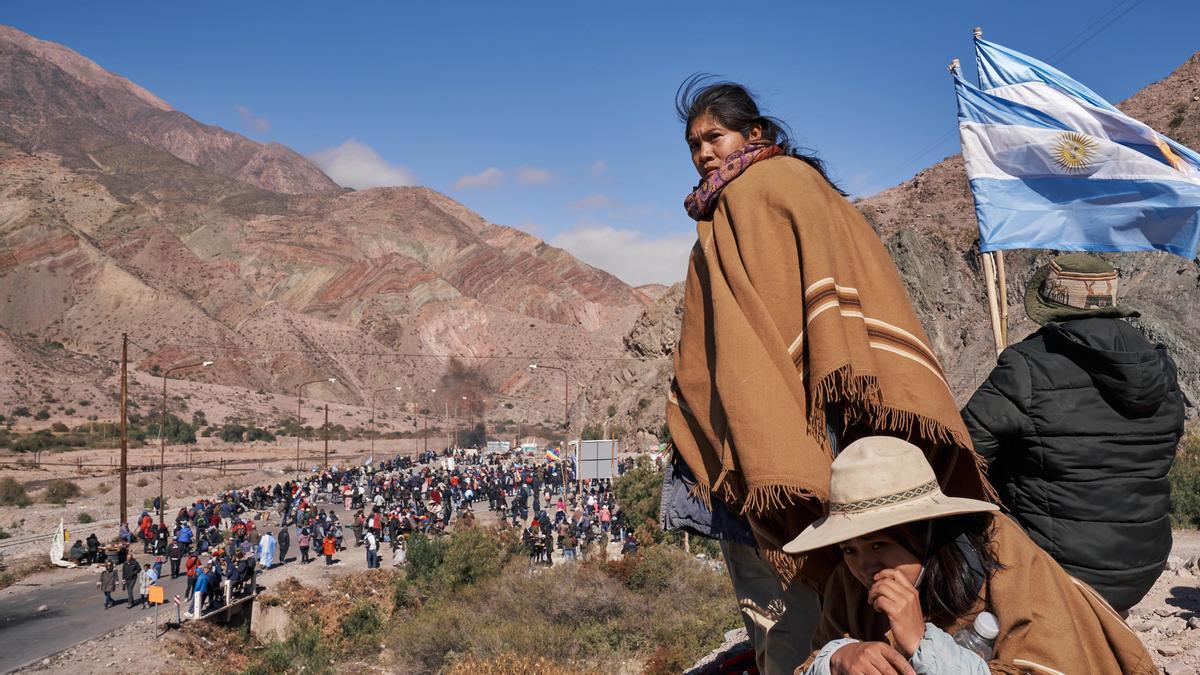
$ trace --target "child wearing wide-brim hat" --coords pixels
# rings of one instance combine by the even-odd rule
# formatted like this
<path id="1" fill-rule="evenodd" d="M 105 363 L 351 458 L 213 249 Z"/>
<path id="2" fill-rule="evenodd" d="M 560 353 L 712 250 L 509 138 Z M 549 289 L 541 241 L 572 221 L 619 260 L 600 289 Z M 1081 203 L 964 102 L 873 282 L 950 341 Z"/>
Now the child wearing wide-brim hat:
<path id="1" fill-rule="evenodd" d="M 913 673 L 970 673 L 1011 672 L 1112 674 L 1157 672 L 1147 651 L 1115 612 L 1089 587 L 1071 578 L 1014 523 L 989 502 L 945 496 L 922 450 L 899 438 L 876 436 L 861 439 L 846 447 L 833 462 L 827 514 L 783 547 L 787 553 L 802 553 L 837 545 L 844 559 L 825 583 L 821 619 L 813 640 L 813 652 L 799 672 L 815 675 L 849 672 Z M 951 635 L 965 628 L 984 610 L 996 616 L 999 630 L 990 662 L 957 645 Z"/>

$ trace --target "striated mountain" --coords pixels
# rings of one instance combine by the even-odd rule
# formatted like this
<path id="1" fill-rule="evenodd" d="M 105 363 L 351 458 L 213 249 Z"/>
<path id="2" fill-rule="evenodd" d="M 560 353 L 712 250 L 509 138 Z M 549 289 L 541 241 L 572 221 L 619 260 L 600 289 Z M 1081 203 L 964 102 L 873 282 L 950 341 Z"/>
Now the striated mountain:
<path id="1" fill-rule="evenodd" d="M 569 363 L 573 377 L 589 380 L 609 358 L 621 356 L 621 341 L 650 297 L 528 234 L 487 221 L 444 195 L 419 186 L 344 192 L 290 149 L 266 146 L 187 118 L 144 90 L 64 48 L 0 28 L 0 328 L 5 334 L 61 344 L 66 355 L 115 359 L 123 331 L 139 345 L 130 354 L 140 369 L 217 356 L 217 364 L 191 377 L 222 384 L 287 393 L 303 382 L 335 376 L 339 383 L 312 385 L 309 394 L 363 404 L 375 389 L 402 387 L 389 401 L 452 407 L 462 397 L 428 393 L 441 382 L 451 355 L 460 356 L 492 385 L 484 403 L 504 406 L 512 418 L 547 419 L 562 403 L 526 368 L 531 359 Z M 0 388 L 0 399 L 14 399 L 16 390 Z"/>
<path id="2" fill-rule="evenodd" d="M 962 405 L 993 367 L 995 356 L 979 260 L 974 208 L 961 157 L 957 154 L 924 170 L 910 180 L 856 203 L 879 233 L 903 277 L 911 299 L 945 369 L 956 400 Z M 1191 400 L 1200 400 L 1200 313 L 1200 263 L 1164 253 L 1105 254 L 1121 273 L 1122 297 L 1142 314 L 1134 322 L 1154 340 L 1167 345 L 1179 367 L 1180 382 Z M 666 380 L 671 376 L 671 355 L 682 311 L 682 293 L 666 295 L 645 310 L 625 339 L 626 353 L 634 362 L 617 364 L 600 376 L 592 396 L 581 396 L 576 408 L 593 419 L 612 404 L 619 409 L 614 423 L 637 433 L 640 444 L 649 445 L 661 427 Z M 1198 52 L 1164 79 L 1145 88 L 1119 105 L 1124 111 L 1193 148 L 1200 147 L 1200 56 Z M 1011 343 L 1020 340 L 1039 328 L 1024 315 L 1023 291 L 1033 272 L 1053 255 L 1046 251 L 1012 251 L 1006 253 Z"/>
<path id="3" fill-rule="evenodd" d="M 341 192 L 341 188 L 302 156 L 279 144 L 261 144 L 221 128 L 202 124 L 173 108 L 159 98 L 122 77 L 113 74 L 66 47 L 34 38 L 11 27 L 0 27 L 0 138 L 26 151 L 55 153 L 73 168 L 95 168 L 87 149 L 98 144 L 129 142 L 155 147 L 197 167 L 264 189 L 291 194 Z"/>

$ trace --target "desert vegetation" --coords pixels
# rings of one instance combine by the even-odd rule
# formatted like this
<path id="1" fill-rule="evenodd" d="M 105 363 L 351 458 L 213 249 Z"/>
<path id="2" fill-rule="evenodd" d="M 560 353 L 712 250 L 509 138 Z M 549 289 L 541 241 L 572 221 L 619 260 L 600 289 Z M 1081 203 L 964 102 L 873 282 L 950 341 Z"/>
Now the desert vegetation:
<path id="1" fill-rule="evenodd" d="M 190 625 L 177 649 L 197 661 L 214 652 L 197 645 L 200 639 L 228 644 L 245 657 L 231 666 L 245 673 L 328 672 L 352 669 L 355 662 L 366 659 L 398 672 L 499 672 L 484 664 L 550 664 L 570 672 L 679 672 L 721 640 L 723 633 L 738 624 L 736 609 L 722 570 L 669 545 L 648 545 L 638 555 L 618 560 L 589 559 L 578 563 L 531 569 L 515 532 L 468 528 L 442 540 L 415 539 L 410 547 L 410 564 L 406 570 L 371 570 L 341 578 L 326 592 L 305 587 L 290 579 L 278 584 L 262 602 L 288 609 L 293 619 L 286 640 L 259 644 L 235 630 L 215 636 L 213 627 Z"/>

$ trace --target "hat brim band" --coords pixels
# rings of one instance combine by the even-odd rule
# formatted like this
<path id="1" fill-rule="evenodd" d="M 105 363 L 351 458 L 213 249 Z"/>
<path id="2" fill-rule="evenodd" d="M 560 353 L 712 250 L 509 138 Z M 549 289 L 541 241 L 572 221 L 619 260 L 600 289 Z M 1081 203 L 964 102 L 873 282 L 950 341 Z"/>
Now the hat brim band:
<path id="1" fill-rule="evenodd" d="M 806 552 L 837 544 L 854 538 L 906 523 L 969 513 L 999 511 L 997 505 L 977 500 L 948 497 L 939 491 L 900 504 L 851 513 L 833 513 L 815 522 L 781 549 L 786 553 L 794 554 Z"/>

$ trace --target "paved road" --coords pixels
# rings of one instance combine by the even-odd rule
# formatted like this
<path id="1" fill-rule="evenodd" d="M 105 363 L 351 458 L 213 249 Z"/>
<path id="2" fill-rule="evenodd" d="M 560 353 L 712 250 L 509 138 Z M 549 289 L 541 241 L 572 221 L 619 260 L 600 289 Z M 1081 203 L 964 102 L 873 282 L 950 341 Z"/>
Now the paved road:
<path id="1" fill-rule="evenodd" d="M 119 588 L 113 595 L 122 603 L 106 611 L 103 607 L 103 595 L 98 588 L 99 573 L 88 569 L 51 570 L 33 576 L 0 592 L 0 672 L 8 672 L 38 661 L 81 642 L 104 634 L 131 622 L 153 614 L 153 607 L 129 609 L 126 605 L 126 594 Z M 183 595 L 187 584 L 183 576 L 171 581 L 168 568 L 163 582 L 168 600 L 175 594 Z M 158 610 L 163 620 L 167 611 L 174 615 L 174 605 L 165 605 Z M 140 562 L 152 561 L 153 557 L 134 553 Z M 44 604 L 46 610 L 37 611 Z"/>
<path id="2" fill-rule="evenodd" d="M 6 673 L 34 663 L 84 641 L 95 638 L 154 613 L 154 607 L 129 609 L 126 605 L 127 597 L 120 584 L 112 596 L 121 603 L 107 610 L 103 609 L 104 597 L 97 586 L 99 568 L 57 569 L 36 574 L 0 592 L 0 673 Z M 159 608 L 160 621 L 173 620 L 176 612 L 170 598 L 177 594 L 182 598 L 186 588 L 186 577 L 170 579 L 169 562 L 164 564 L 164 577 L 159 583 L 164 586 L 167 603 Z M 258 574 L 258 584 L 265 587 L 273 577 L 283 577 L 295 562 Z M 292 526 L 289 560 L 298 558 L 297 536 Z M 132 548 L 139 563 L 153 562 L 153 555 L 140 553 L 140 543 Z M 340 506 L 336 510 L 343 522 L 348 522 L 349 515 Z M 277 526 L 267 526 L 273 534 L 278 531 Z M 37 611 L 44 604 L 46 610 Z"/>

